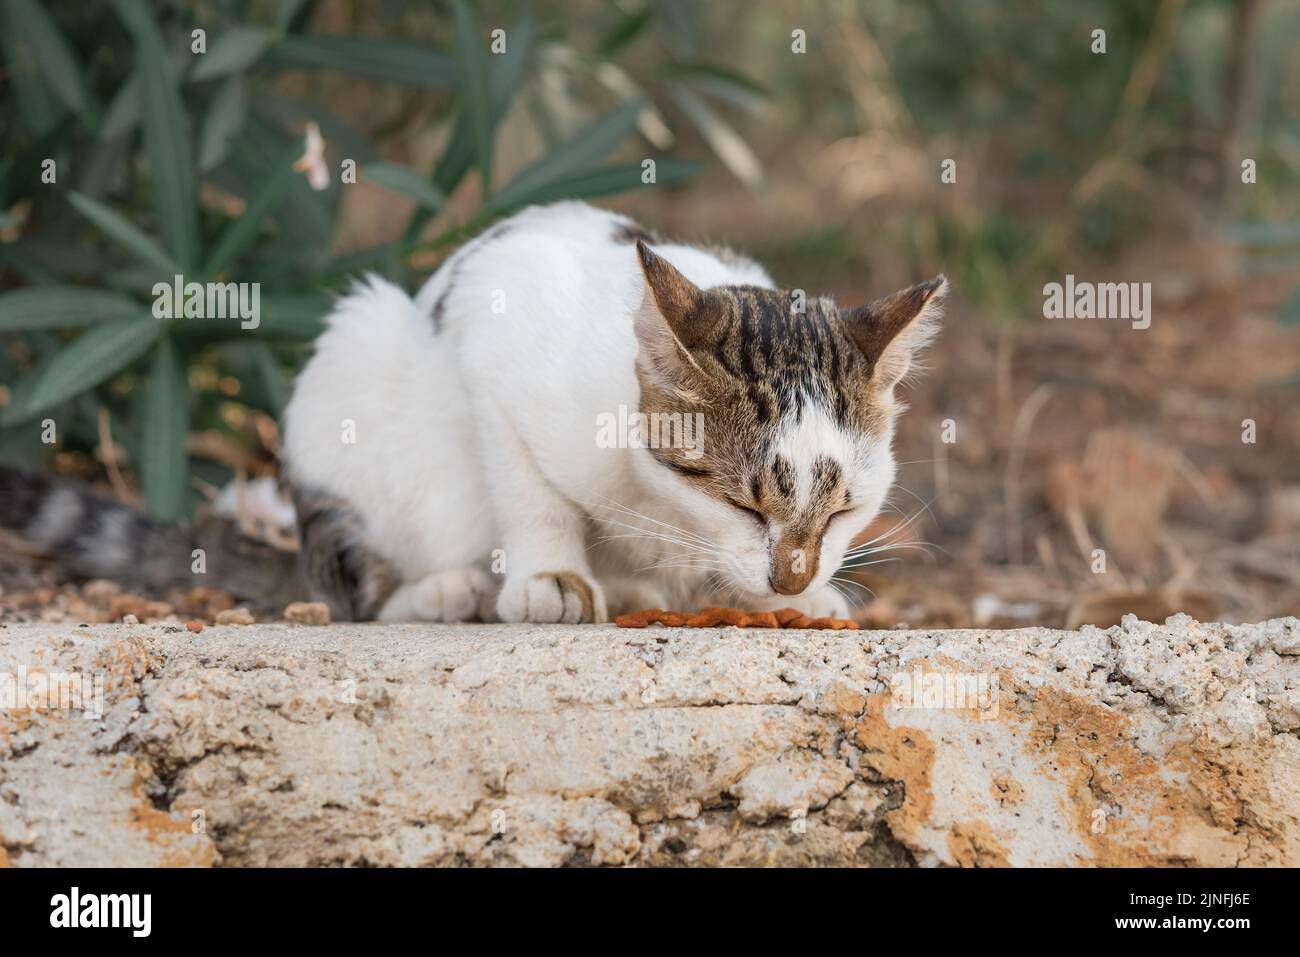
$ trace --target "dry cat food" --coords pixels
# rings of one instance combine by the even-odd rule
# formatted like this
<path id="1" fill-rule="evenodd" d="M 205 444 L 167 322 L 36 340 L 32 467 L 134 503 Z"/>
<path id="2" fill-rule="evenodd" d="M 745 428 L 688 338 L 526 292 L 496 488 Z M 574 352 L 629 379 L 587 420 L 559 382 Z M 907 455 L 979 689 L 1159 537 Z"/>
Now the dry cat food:
<path id="1" fill-rule="evenodd" d="M 788 608 L 772 612 L 747 612 L 740 609 L 723 607 L 707 607 L 692 615 L 679 612 L 650 609 L 618 616 L 613 620 L 616 625 L 627 628 L 643 628 L 653 624 L 659 624 L 671 627 L 692 627 L 703 628 L 728 626 L 760 628 L 783 628 L 849 630 L 857 630 L 860 626 L 852 620 L 824 617 L 811 619 L 796 609 Z"/>

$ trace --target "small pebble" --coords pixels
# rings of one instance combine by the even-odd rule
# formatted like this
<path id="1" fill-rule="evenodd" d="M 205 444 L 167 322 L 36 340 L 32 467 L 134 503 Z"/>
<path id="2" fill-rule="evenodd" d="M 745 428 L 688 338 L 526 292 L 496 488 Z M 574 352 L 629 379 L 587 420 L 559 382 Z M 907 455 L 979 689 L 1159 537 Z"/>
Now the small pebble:
<path id="1" fill-rule="evenodd" d="M 218 612 L 215 618 L 216 625 L 238 625 L 243 626 L 255 624 L 255 618 L 247 608 L 239 607 Z"/>
<path id="2" fill-rule="evenodd" d="M 186 623 L 186 629 L 192 633 L 198 634 L 203 631 L 204 626 L 203 622 L 198 620 L 191 620 Z"/>
<path id="3" fill-rule="evenodd" d="M 129 613 L 122 617 L 122 624 L 134 625 L 139 624 L 139 618 L 134 614 L 129 614 Z"/>
<path id="4" fill-rule="evenodd" d="M 297 602 L 289 604 L 284 610 L 283 616 L 286 620 L 291 622 L 317 626 L 329 624 L 331 619 L 328 605 L 320 602 Z"/>

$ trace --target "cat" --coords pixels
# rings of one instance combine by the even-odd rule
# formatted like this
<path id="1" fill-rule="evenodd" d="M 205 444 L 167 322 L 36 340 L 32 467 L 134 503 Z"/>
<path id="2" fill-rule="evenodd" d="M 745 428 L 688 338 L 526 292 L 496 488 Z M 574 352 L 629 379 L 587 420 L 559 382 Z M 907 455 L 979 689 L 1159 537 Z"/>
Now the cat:
<path id="1" fill-rule="evenodd" d="M 452 256 L 412 299 L 387 281 L 372 279 L 337 304 L 286 409 L 284 454 L 298 500 L 305 555 L 316 555 L 318 593 L 351 616 L 452 621 L 481 614 L 510 622 L 593 622 L 633 608 L 697 607 L 710 598 L 758 611 L 793 606 L 812 616 L 848 616 L 846 600 L 830 583 L 852 538 L 876 516 L 894 480 L 895 387 L 933 333 L 947 284 L 942 276 L 857 309 L 778 289 L 761 266 L 728 250 L 662 242 L 624 216 L 572 201 L 528 209 L 495 226 Z M 622 409 L 703 426 L 696 447 L 597 442 L 598 426 Z"/>
<path id="2" fill-rule="evenodd" d="M 625 216 L 574 201 L 527 209 L 497 224 L 452 255 L 414 297 L 384 279 L 369 277 L 336 303 L 286 405 L 282 455 L 297 514 L 300 551 L 292 578 L 275 555 L 267 582 L 281 595 L 324 601 L 336 619 L 598 623 L 624 611 L 724 603 L 759 611 L 792 606 L 811 616 L 848 617 L 848 602 L 831 582 L 851 541 L 878 514 L 896 477 L 891 443 L 901 405 L 894 392 L 934 334 L 948 282 L 941 276 L 854 309 L 777 287 L 762 266 L 727 249 L 664 242 Z M 183 581 L 182 556 L 194 537 L 139 516 L 109 520 L 122 507 L 89 500 L 57 481 L 0 468 L 0 498 L 23 498 L 0 506 L 0 525 L 67 559 L 80 574 Z M 258 557 L 217 560 L 221 573 L 203 583 L 256 591 Z M 630 421 L 668 424 L 664 430 L 621 429 Z M 78 521 L 93 514 L 97 530 L 77 530 Z"/>

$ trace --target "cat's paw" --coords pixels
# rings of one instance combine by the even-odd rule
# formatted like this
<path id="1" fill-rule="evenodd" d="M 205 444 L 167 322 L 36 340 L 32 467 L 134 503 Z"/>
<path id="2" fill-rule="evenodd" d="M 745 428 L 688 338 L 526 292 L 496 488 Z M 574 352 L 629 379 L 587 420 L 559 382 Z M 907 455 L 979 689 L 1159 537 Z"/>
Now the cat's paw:
<path id="1" fill-rule="evenodd" d="M 795 608 L 811 619 L 825 617 L 844 619 L 851 618 L 849 603 L 840 592 L 828 585 L 814 591 L 794 596 L 775 596 L 757 603 L 753 609 L 759 611 L 773 611 L 783 608 Z"/>
<path id="2" fill-rule="evenodd" d="M 414 621 L 447 622 L 475 620 L 480 617 L 480 608 L 485 596 L 490 594 L 493 588 L 492 577 L 480 568 L 466 567 L 435 572 L 417 581 L 402 585 L 386 600 L 377 617 L 381 621 Z"/>
<path id="3" fill-rule="evenodd" d="M 560 623 L 568 624 L 602 622 L 607 620 L 605 599 L 599 586 L 582 575 L 572 572 L 542 572 L 523 578 L 508 580 L 503 588 L 497 604 L 498 615 L 503 622 Z"/>

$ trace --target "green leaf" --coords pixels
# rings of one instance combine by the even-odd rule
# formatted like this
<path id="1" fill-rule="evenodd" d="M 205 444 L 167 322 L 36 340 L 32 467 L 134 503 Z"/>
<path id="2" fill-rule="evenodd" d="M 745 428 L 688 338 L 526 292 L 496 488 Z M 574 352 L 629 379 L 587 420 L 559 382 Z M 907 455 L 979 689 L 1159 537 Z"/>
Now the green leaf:
<path id="1" fill-rule="evenodd" d="M 670 90 L 670 96 L 687 116 L 726 167 L 743 183 L 751 189 L 761 189 L 765 179 L 761 161 L 740 134 L 699 96 L 682 84 L 673 84 Z"/>
<path id="2" fill-rule="evenodd" d="M 648 4 L 639 11 L 625 16 L 602 39 L 598 47 L 598 55 L 604 58 L 610 58 L 636 39 L 653 19 L 653 8 Z"/>
<path id="3" fill-rule="evenodd" d="M 207 278 L 216 276 L 249 247 L 255 238 L 262 221 L 278 204 L 284 195 L 293 174 L 294 159 L 302 150 L 295 142 L 271 164 L 269 173 L 258 190 L 247 204 L 243 213 L 224 230 L 202 271 L 202 275 Z"/>
<path id="4" fill-rule="evenodd" d="M 509 30 L 506 52 L 492 57 L 489 62 L 489 88 L 492 130 L 496 128 L 506 113 L 526 71 L 536 33 L 536 24 L 526 11 Z M 443 195 L 449 195 L 455 189 L 471 166 L 474 158 L 474 132 L 468 111 L 460 110 L 455 127 L 433 174 L 433 184 Z M 418 209 L 406 230 L 406 239 L 411 240 L 417 236 L 430 215 L 423 209 Z"/>
<path id="5" fill-rule="evenodd" d="M 100 139 L 105 141 L 115 139 L 129 132 L 140 123 L 143 107 L 143 99 L 139 91 L 137 74 L 131 73 L 124 81 L 111 101 L 99 132 Z M 189 65 L 191 54 L 188 45 L 168 58 L 167 65 L 168 74 L 173 83 L 179 83 L 183 68 Z"/>
<path id="6" fill-rule="evenodd" d="M 469 117 L 482 189 L 485 196 L 490 195 L 492 187 L 492 118 L 488 78 L 487 57 L 477 20 L 466 0 L 453 0 L 453 12 L 461 87 L 465 110 Z M 507 34 L 507 50 L 510 41 Z"/>
<path id="7" fill-rule="evenodd" d="M 263 336 L 302 340 L 314 339 L 324 329 L 323 321 L 333 305 L 327 296 L 313 294 L 287 295 L 266 296 L 261 299 L 261 322 L 257 332 Z"/>
<path id="8" fill-rule="evenodd" d="M 161 271 L 170 277 L 182 271 L 178 263 L 165 253 L 155 242 L 122 216 L 100 202 L 75 191 L 69 191 L 69 201 L 75 209 L 97 226 L 110 238 L 142 262 Z"/>
<path id="9" fill-rule="evenodd" d="M 137 77 L 132 73 L 122 84 L 110 102 L 99 132 L 100 139 L 105 141 L 115 139 L 129 132 L 138 124 L 142 110 L 142 106 Z"/>
<path id="10" fill-rule="evenodd" d="M 294 19 L 300 12 L 305 0 L 277 0 L 276 28 L 283 32 L 288 30 Z"/>
<path id="11" fill-rule="evenodd" d="M 7 332 L 45 328 L 66 328 L 90 325 L 138 316 L 142 310 L 140 304 L 121 294 L 79 286 L 60 285 L 23 288 L 0 295 L 0 331 Z"/>
<path id="12" fill-rule="evenodd" d="M 645 104 L 644 98 L 637 98 L 621 105 L 602 118 L 578 131 L 518 173 L 489 205 L 498 210 L 519 205 L 522 200 L 552 182 L 571 181 L 574 176 L 592 168 L 617 148 L 636 127 L 637 120 Z"/>
<path id="13" fill-rule="evenodd" d="M 40 375 L 22 408 L 12 410 L 15 416 L 29 416 L 49 408 L 92 388 L 124 368 L 150 348 L 164 329 L 164 323 L 149 314 L 132 319 L 118 320 L 93 327 L 57 353 Z M 6 419 L 11 410 L 6 408 Z"/>
<path id="14" fill-rule="evenodd" d="M 768 100 L 772 95 L 770 90 L 760 83 L 740 73 L 715 64 L 696 61 L 669 62 L 661 71 L 663 79 L 685 79 L 697 81 L 701 88 L 709 90 L 742 106 L 751 106 L 755 101 Z"/>
<path id="15" fill-rule="evenodd" d="M 258 60 L 266 50 L 271 40 L 270 30 L 254 26 L 235 26 L 218 37 L 210 52 L 200 55 L 190 75 L 193 81 L 203 81 L 217 78 L 242 71 Z"/>
<path id="16" fill-rule="evenodd" d="M 66 108 L 47 85 L 33 48 L 21 40 L 21 27 L 10 24 L 0 34 L 0 43 L 4 49 L 6 79 L 13 89 L 18 114 L 24 124 L 38 137 L 43 137 L 53 129 L 66 112 Z"/>
<path id="17" fill-rule="evenodd" d="M 336 224 L 328 202 L 331 193 L 338 190 L 315 191 L 304 176 L 291 176 L 288 182 L 284 201 L 276 220 L 281 241 L 297 247 L 299 261 L 315 256 L 328 246 Z M 240 177 L 244 183 L 259 183 L 267 169 L 274 167 L 286 150 L 302 154 L 303 140 L 299 137 L 287 139 L 276 129 L 251 118 L 234 157 Z"/>
<path id="18" fill-rule="evenodd" d="M 33 281 L 35 276 L 47 275 L 53 277 L 104 276 L 114 269 L 106 257 L 84 243 L 63 242 L 31 237 L 8 243 L 0 243 L 0 265 L 11 268 Z M 42 280 L 53 284 L 55 279 Z"/>
<path id="19" fill-rule="evenodd" d="M 287 37 L 270 50 L 266 62 L 276 66 L 318 68 L 346 71 L 373 78 L 428 89 L 454 89 L 459 73 L 452 58 L 416 45 L 387 40 L 353 37 L 316 35 Z"/>
<path id="20" fill-rule="evenodd" d="M 258 375 L 271 407 L 269 411 L 278 418 L 282 414 L 291 394 L 291 383 L 271 348 L 265 341 L 253 342 L 254 349 L 253 354 Z"/>
<path id="21" fill-rule="evenodd" d="M 664 157 L 656 159 L 656 184 L 646 184 L 642 182 L 643 167 L 638 163 L 621 164 L 578 173 L 550 180 L 520 195 L 504 190 L 485 206 L 491 213 L 499 215 L 524 205 L 548 203 L 564 199 L 581 199 L 664 185 L 686 179 L 698 172 L 700 163 Z"/>
<path id="22" fill-rule="evenodd" d="M 422 205 L 436 212 L 440 210 L 446 205 L 447 197 L 435 186 L 424 177 L 408 167 L 388 162 L 376 162 L 363 167 L 363 174 L 365 178 L 379 185 L 412 198 Z"/>
<path id="23" fill-rule="evenodd" d="M 84 113 L 87 106 L 86 90 L 75 56 L 56 25 L 42 6 L 34 0 L 3 0 L 11 30 L 22 37 L 24 43 L 30 47 L 34 60 L 40 67 L 47 81 L 61 101 L 78 114 Z"/>
<path id="24" fill-rule="evenodd" d="M 190 394 L 184 366 L 170 340 L 164 336 L 154 349 L 147 392 L 144 397 L 142 444 L 138 464 L 147 510 L 161 520 L 174 521 L 183 515 L 188 487 L 188 461 L 186 443 L 189 427 Z"/>
<path id="25" fill-rule="evenodd" d="M 176 259 L 187 269 L 195 266 L 199 253 L 198 221 L 194 177 L 194 165 L 186 118 L 177 85 L 170 76 L 167 54 L 161 36 L 144 0 L 114 0 L 114 6 L 135 40 L 135 70 L 143 99 L 146 153 L 152 177 L 156 202 L 165 238 Z"/>
<path id="26" fill-rule="evenodd" d="M 241 76 L 233 76 L 224 83 L 209 107 L 200 135 L 199 158 L 199 171 L 206 174 L 214 169 L 228 156 L 231 142 L 243 129 L 247 113 L 248 96 Z"/>

